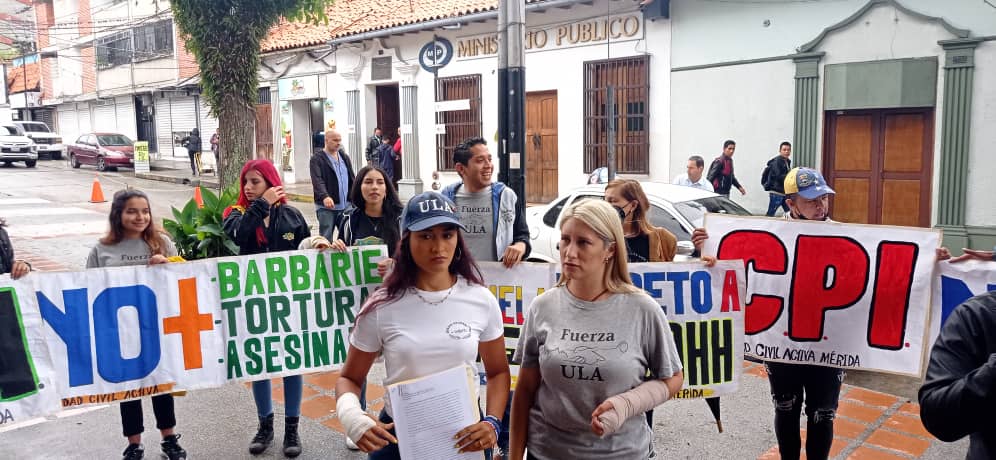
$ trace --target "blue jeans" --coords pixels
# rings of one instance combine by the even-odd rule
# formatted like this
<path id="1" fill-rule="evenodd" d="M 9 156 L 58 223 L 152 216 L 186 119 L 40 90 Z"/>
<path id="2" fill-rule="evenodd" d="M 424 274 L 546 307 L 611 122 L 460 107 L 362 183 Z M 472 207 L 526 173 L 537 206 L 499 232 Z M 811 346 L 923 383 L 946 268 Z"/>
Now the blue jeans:
<path id="1" fill-rule="evenodd" d="M 343 210 L 335 210 L 326 208 L 318 205 L 316 212 L 319 223 L 319 231 L 320 235 L 331 241 L 334 230 L 334 227 L 339 217 L 343 212 Z"/>
<path id="2" fill-rule="evenodd" d="M 774 193 L 769 193 L 769 205 L 765 216 L 772 217 L 775 215 L 776 210 L 780 207 L 786 212 L 788 212 L 790 207 L 784 202 L 786 196 Z"/>
<path id="3" fill-rule="evenodd" d="M 302 397 L 303 385 L 303 377 L 299 375 L 283 377 L 285 408 L 285 417 L 296 417 L 300 416 L 300 409 Z M 259 417 L 265 417 L 273 413 L 270 379 L 252 382 L 252 391 Z"/>
<path id="4" fill-rule="evenodd" d="M 400 460 L 400 451 L 397 444 L 390 443 L 382 449 L 372 452 L 368 455 L 368 460 Z M 387 414 L 385 410 L 382 410 L 378 417 L 380 422 L 386 424 L 392 423 L 393 419 Z M 485 449 L 484 452 L 485 456 L 485 460 L 492 460 L 492 449 Z M 393 428 L 388 431 L 394 436 L 396 436 L 396 432 Z"/>

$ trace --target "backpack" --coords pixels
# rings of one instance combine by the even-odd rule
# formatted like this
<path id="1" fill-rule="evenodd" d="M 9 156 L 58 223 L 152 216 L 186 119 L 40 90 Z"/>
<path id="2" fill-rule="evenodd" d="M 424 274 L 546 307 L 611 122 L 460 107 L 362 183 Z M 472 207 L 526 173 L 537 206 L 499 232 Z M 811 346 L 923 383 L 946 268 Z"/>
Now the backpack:
<path id="1" fill-rule="evenodd" d="M 771 178 L 771 173 L 772 165 L 775 160 L 776 159 L 772 159 L 768 161 L 766 166 L 762 172 L 761 179 L 761 184 L 764 190 L 769 191 L 773 188 L 770 184 Z"/>
<path id="2" fill-rule="evenodd" d="M 393 180 L 394 172 L 394 168 L 395 154 L 393 150 L 393 146 L 389 144 L 383 144 L 375 150 L 375 156 L 379 167 L 392 176 L 389 180 Z"/>

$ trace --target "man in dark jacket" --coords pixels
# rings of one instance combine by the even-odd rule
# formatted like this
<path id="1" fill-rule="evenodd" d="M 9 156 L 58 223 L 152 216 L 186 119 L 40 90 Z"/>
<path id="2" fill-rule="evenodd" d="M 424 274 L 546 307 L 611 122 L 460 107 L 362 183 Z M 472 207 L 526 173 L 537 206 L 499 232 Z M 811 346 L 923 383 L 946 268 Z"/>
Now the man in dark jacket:
<path id="1" fill-rule="evenodd" d="M 202 148 L 202 141 L 199 135 L 199 130 L 195 127 L 188 136 L 184 137 L 181 141 L 181 145 L 187 149 L 193 176 L 197 176 L 199 172 L 199 158 Z"/>
<path id="2" fill-rule="evenodd" d="M 791 162 L 790 158 L 791 150 L 791 145 L 788 141 L 780 143 L 779 155 L 769 160 L 766 166 L 765 171 L 762 175 L 762 185 L 765 190 L 769 192 L 769 206 L 766 215 L 769 217 L 773 217 L 780 206 L 784 212 L 789 212 L 789 207 L 785 202 L 784 181 L 786 176 L 791 168 Z"/>
<path id="3" fill-rule="evenodd" d="M 736 145 L 735 141 L 727 139 L 724 143 L 723 153 L 712 162 L 706 179 L 711 182 L 716 193 L 729 197 L 730 191 L 732 187 L 736 187 L 743 196 L 747 193 L 735 176 L 732 157 L 735 151 Z"/>
<path id="4" fill-rule="evenodd" d="M 921 419 L 926 429 L 940 440 L 950 442 L 969 436 L 970 442 L 966 460 L 996 459 L 996 422 L 993 417 L 996 412 L 996 290 L 972 298 L 955 308 L 944 324 L 931 351 L 925 381 L 919 392 L 919 402 L 921 406 Z"/>
<path id="5" fill-rule="evenodd" d="M 332 129 L 327 129 L 324 136 L 325 144 L 324 149 L 315 153 L 310 160 L 310 173 L 319 226 L 320 234 L 325 235 L 333 228 L 338 217 L 349 205 L 348 196 L 354 180 L 355 174 L 349 157 L 341 147 L 341 134 Z"/>
<path id="6" fill-rule="evenodd" d="M 376 153 L 382 142 L 382 131 L 378 126 L 374 131 L 374 135 L 369 138 L 365 153 L 365 158 L 367 162 L 367 165 L 373 165 L 375 166 L 379 164 L 379 158 L 377 158 Z"/>

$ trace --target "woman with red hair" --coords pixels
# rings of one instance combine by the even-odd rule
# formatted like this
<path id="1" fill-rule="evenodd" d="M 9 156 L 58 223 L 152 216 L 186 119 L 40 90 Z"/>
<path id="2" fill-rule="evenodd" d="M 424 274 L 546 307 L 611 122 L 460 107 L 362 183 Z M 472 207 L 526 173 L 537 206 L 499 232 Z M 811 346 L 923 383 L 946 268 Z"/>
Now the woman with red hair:
<path id="1" fill-rule="evenodd" d="M 286 204 L 287 200 L 278 172 L 269 160 L 251 160 L 246 163 L 240 174 L 240 193 L 236 204 L 225 210 L 223 225 L 225 232 L 240 248 L 240 255 L 295 250 L 302 241 L 310 236 L 309 227 L 300 211 Z M 298 430 L 303 382 L 302 375 L 283 377 L 285 401 L 285 425 L 283 454 L 289 457 L 297 457 L 302 451 Z M 273 415 L 270 380 L 253 381 L 252 389 L 259 419 L 258 430 L 249 447 L 250 454 L 259 454 L 266 450 L 273 441 Z"/>

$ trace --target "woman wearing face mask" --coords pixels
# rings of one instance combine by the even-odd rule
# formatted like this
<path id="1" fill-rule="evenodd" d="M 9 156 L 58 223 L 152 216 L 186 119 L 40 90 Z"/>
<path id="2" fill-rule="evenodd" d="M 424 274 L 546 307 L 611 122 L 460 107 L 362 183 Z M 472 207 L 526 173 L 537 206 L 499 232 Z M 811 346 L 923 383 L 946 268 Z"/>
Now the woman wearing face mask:
<path id="1" fill-rule="evenodd" d="M 141 191 L 131 189 L 117 192 L 113 197 L 109 217 L 110 227 L 108 232 L 90 252 L 86 261 L 86 268 L 112 267 L 136 265 L 151 265 L 167 263 L 169 258 L 178 255 L 173 242 L 156 228 L 153 222 L 148 197 Z M 173 431 L 176 424 L 173 394 L 166 393 L 151 397 L 157 426 L 162 436 L 161 448 L 163 457 L 172 460 L 186 459 L 188 453 L 177 443 L 180 436 Z M 123 454 L 124 460 L 142 459 L 145 451 L 140 439 L 144 430 L 142 403 L 140 398 L 120 403 L 123 432 L 129 444 Z"/>
<path id="2" fill-rule="evenodd" d="M 512 405 L 510 455 L 512 460 L 522 460 L 528 447 L 528 459 L 645 459 L 651 456 L 653 437 L 642 416 L 648 409 L 667 401 L 683 384 L 682 365 L 664 312 L 648 294 L 632 284 L 623 250 L 624 242 L 622 228 L 615 209 L 603 201 L 586 200 L 566 208 L 560 222 L 561 238 L 559 245 L 562 275 L 555 288 L 548 290 L 532 301 L 513 360 L 521 364 Z"/>
<path id="3" fill-rule="evenodd" d="M 300 211 L 286 204 L 286 198 L 278 172 L 268 160 L 248 160 L 240 174 L 240 194 L 236 204 L 224 211 L 223 231 L 240 247 L 240 255 L 293 250 L 310 235 L 309 227 Z M 283 454 L 292 458 L 300 455 L 302 448 L 298 432 L 298 427 L 303 386 L 302 375 L 283 377 L 285 404 L 285 427 L 283 445 Z M 252 389 L 259 420 L 258 430 L 249 447 L 250 454 L 259 454 L 266 450 L 274 438 L 271 387 L 269 379 L 252 382 Z"/>
<path id="4" fill-rule="evenodd" d="M 373 460 L 389 460 L 401 458 L 393 430 L 393 411 L 389 401 L 376 421 L 361 408 L 358 398 L 360 388 L 378 354 L 383 354 L 386 373 L 385 385 L 426 376 L 462 365 L 474 366 L 476 356 L 481 356 L 487 375 L 487 415 L 480 421 L 452 434 L 455 444 L 462 452 L 485 451 L 486 458 L 490 458 L 490 451 L 496 444 L 510 384 L 509 366 L 506 358 L 502 321 L 496 298 L 488 291 L 463 239 L 462 228 L 451 202 L 436 192 L 426 192 L 413 198 L 406 207 L 402 221 L 403 234 L 395 254 L 396 266 L 387 277 L 383 286 L 372 294 L 357 316 L 346 361 L 336 385 L 337 414 L 348 436 Z M 447 324 L 466 324 L 469 333 L 457 340 L 447 332 Z"/>
<path id="5" fill-rule="evenodd" d="M 620 214 L 623 215 L 623 227 L 626 244 L 628 262 L 669 262 L 673 260 L 677 249 L 677 238 L 666 229 L 652 226 L 648 219 L 650 204 L 638 181 L 630 179 L 615 179 L 606 185 L 604 198 L 606 202 L 621 210 Z"/>

